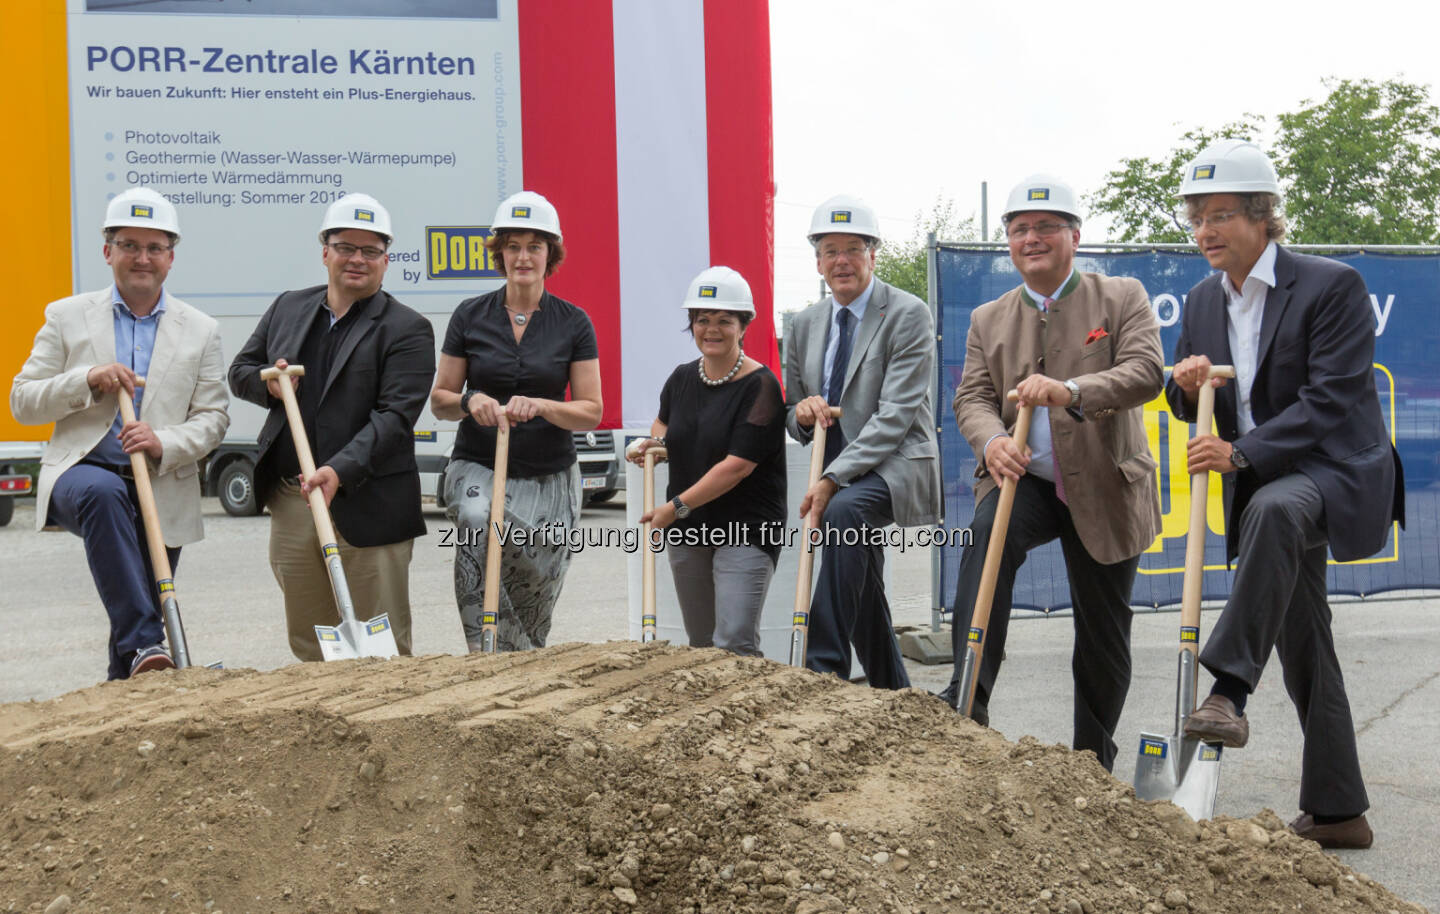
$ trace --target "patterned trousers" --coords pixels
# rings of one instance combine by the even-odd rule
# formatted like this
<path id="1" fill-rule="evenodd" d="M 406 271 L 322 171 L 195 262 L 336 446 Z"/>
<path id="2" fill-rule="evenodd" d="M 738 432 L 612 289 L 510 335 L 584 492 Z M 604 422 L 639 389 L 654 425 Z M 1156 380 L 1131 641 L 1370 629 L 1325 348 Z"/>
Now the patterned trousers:
<path id="1" fill-rule="evenodd" d="M 497 651 L 516 651 L 544 647 L 572 553 L 564 535 L 579 519 L 581 496 L 578 462 L 558 473 L 534 478 L 507 479 L 504 518 L 507 535 L 502 541 L 498 616 Z M 455 527 L 454 589 L 467 644 L 471 652 L 480 650 L 493 471 L 480 463 L 452 458 L 446 472 L 445 494 L 448 514 Z"/>

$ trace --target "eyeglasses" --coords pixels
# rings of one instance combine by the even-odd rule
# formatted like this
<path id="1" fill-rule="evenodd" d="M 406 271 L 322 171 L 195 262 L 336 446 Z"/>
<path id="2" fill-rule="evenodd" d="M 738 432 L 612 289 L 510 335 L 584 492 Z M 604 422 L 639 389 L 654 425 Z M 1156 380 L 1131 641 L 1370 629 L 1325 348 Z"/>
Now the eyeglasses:
<path id="1" fill-rule="evenodd" d="M 343 258 L 353 257 L 358 251 L 366 261 L 377 261 L 384 257 L 387 252 L 385 248 L 370 246 L 358 246 L 343 242 L 332 242 L 327 245 L 339 256 Z"/>
<path id="2" fill-rule="evenodd" d="M 144 245 L 128 240 L 113 241 L 112 245 L 128 256 L 134 257 L 143 250 L 151 259 L 157 259 L 171 252 L 174 246 L 155 243 Z"/>
<path id="3" fill-rule="evenodd" d="M 862 245 L 853 245 L 842 250 L 830 249 L 822 250 L 819 254 L 820 259 L 827 262 L 831 262 L 842 257 L 848 260 L 855 260 L 860 258 L 868 252 L 869 248 Z"/>
<path id="4" fill-rule="evenodd" d="M 1044 222 L 1032 226 L 1024 223 L 1007 227 L 1007 237 L 1012 241 L 1023 239 L 1032 231 L 1039 237 L 1048 238 L 1070 228 L 1069 224 L 1056 222 Z"/>
<path id="5" fill-rule="evenodd" d="M 1219 228 L 1241 214 L 1241 210 L 1235 209 L 1212 214 L 1208 216 L 1202 215 L 1186 220 L 1186 224 L 1192 233 L 1196 233 L 1202 230 L 1207 224 L 1213 228 Z"/>

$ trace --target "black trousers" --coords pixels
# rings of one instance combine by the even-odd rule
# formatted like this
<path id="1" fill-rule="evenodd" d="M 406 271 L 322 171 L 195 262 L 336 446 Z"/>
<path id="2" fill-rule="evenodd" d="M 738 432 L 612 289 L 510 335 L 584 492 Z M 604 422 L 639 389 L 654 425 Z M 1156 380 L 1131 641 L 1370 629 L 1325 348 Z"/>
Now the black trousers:
<path id="1" fill-rule="evenodd" d="M 1354 816 L 1367 811 L 1369 803 L 1360 770 L 1355 730 L 1332 633 L 1325 577 L 1327 544 L 1323 500 L 1317 486 L 1304 474 L 1292 473 L 1259 486 L 1239 517 L 1238 561 L 1231 595 L 1199 658 L 1212 675 L 1223 672 L 1245 681 L 1253 691 L 1273 650 L 1279 655 L 1286 689 L 1297 711 L 1304 738 L 1299 808 L 1313 815 Z"/>
<path id="2" fill-rule="evenodd" d="M 1081 543 L 1066 505 L 1058 500 L 1053 483 L 1032 475 L 1021 476 L 1005 540 L 974 698 L 974 707 L 987 710 L 1004 654 L 1015 577 L 1030 550 L 1059 537 L 1066 565 L 1072 602 L 1075 640 L 1071 666 L 1074 683 L 1074 749 L 1093 751 L 1102 765 L 1110 771 L 1117 752 L 1114 736 L 1131 680 L 1130 634 L 1132 618 L 1130 599 L 1139 556 L 1109 566 L 1095 561 Z M 999 498 L 998 488 L 978 503 L 971 524 L 973 540 L 962 556 L 952 623 L 952 645 L 955 663 L 951 686 L 941 695 L 954 705 L 958 695 L 961 666 Z"/>
<path id="3" fill-rule="evenodd" d="M 872 688 L 903 689 L 911 685 L 894 633 L 883 580 L 884 546 L 873 543 L 857 542 L 849 546 L 839 542 L 846 531 L 880 531 L 894 521 L 889 486 L 873 470 L 840 489 L 826 507 L 823 517 L 826 540 L 812 602 L 806 661 L 807 668 L 849 680 L 851 643 Z"/>

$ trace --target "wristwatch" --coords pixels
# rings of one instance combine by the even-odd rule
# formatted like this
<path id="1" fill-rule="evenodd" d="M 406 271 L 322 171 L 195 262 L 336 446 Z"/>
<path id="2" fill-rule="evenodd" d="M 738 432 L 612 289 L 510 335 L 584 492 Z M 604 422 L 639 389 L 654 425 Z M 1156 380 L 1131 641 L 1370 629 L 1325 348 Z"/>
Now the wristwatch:
<path id="1" fill-rule="evenodd" d="M 1067 380 L 1062 383 L 1070 391 L 1070 400 L 1066 408 L 1073 408 L 1079 405 L 1081 397 L 1080 389 L 1077 383 L 1073 380 Z"/>
<path id="2" fill-rule="evenodd" d="M 468 404 L 470 399 L 475 392 L 472 390 L 467 390 L 461 394 L 459 403 L 463 413 L 467 416 L 469 416 Z"/>
<path id="3" fill-rule="evenodd" d="M 677 519 L 686 519 L 691 513 L 692 509 L 683 503 L 679 496 L 677 496 L 671 500 L 675 510 Z"/>
<path id="4" fill-rule="evenodd" d="M 1231 462 L 1237 469 L 1242 470 L 1250 469 L 1251 465 L 1249 460 L 1240 449 L 1232 444 L 1232 451 L 1230 457 Z"/>

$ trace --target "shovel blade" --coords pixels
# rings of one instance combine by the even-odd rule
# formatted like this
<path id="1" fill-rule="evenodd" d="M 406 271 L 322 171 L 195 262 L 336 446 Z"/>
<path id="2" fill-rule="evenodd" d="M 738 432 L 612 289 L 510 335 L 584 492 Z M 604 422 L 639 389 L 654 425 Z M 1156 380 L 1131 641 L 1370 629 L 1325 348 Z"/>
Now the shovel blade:
<path id="1" fill-rule="evenodd" d="M 1186 811 L 1193 820 L 1197 821 L 1213 818 L 1219 781 L 1222 746 L 1191 739 L 1179 740 L 1182 750 L 1180 755 L 1181 775 L 1172 802 Z"/>
<path id="2" fill-rule="evenodd" d="M 1173 798 L 1179 782 L 1179 770 L 1177 762 L 1178 747 L 1172 736 L 1142 733 L 1135 765 L 1134 787 L 1137 798 L 1146 801 L 1169 800 Z"/>
<path id="3" fill-rule="evenodd" d="M 314 626 L 324 661 L 352 659 L 363 657 L 375 657 L 387 659 L 398 655 L 398 650 L 387 614 L 382 614 L 364 622 L 343 622 L 338 626 Z"/>
<path id="4" fill-rule="evenodd" d="M 1137 798 L 1148 801 L 1167 800 L 1182 808 L 1195 822 L 1213 817 L 1219 781 L 1221 747 L 1196 740 L 1142 732 L 1136 764 L 1134 783 Z"/>

